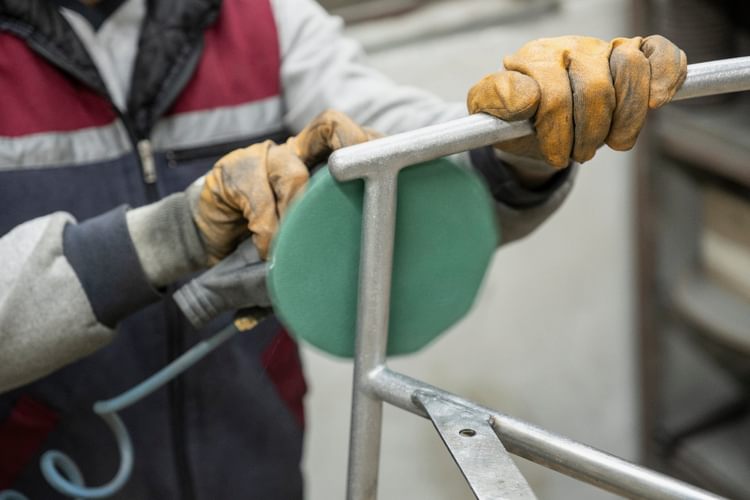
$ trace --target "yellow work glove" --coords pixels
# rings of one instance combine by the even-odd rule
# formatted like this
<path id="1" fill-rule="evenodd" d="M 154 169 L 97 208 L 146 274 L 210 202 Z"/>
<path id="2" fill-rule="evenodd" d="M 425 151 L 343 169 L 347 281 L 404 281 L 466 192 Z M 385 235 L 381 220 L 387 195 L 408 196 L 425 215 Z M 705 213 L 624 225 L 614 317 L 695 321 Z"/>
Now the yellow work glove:
<path id="1" fill-rule="evenodd" d="M 513 154 L 544 160 L 555 168 L 565 168 L 571 161 L 584 162 L 592 158 L 599 147 L 606 143 L 615 150 L 626 150 L 632 148 L 643 125 L 648 109 L 658 108 L 670 101 L 686 77 L 687 60 L 684 52 L 664 37 L 656 35 L 643 38 L 617 38 L 609 42 L 591 37 L 571 36 L 536 40 L 526 44 L 518 52 L 503 59 L 505 70 L 486 76 L 469 91 L 467 102 L 469 113 L 484 112 L 507 121 L 532 119 L 537 134 L 496 144 L 496 148 Z"/>
<path id="2" fill-rule="evenodd" d="M 292 200 L 303 191 L 309 177 L 308 169 L 326 160 L 331 153 L 339 148 L 364 142 L 377 135 L 359 126 L 348 117 L 340 112 L 326 111 L 317 117 L 296 136 L 279 145 L 270 140 L 233 151 L 220 159 L 205 177 L 205 182 L 194 210 L 194 219 L 203 239 L 210 264 L 214 264 L 232 252 L 249 232 L 261 258 L 266 259 L 271 241 L 277 230 L 279 222 Z"/>

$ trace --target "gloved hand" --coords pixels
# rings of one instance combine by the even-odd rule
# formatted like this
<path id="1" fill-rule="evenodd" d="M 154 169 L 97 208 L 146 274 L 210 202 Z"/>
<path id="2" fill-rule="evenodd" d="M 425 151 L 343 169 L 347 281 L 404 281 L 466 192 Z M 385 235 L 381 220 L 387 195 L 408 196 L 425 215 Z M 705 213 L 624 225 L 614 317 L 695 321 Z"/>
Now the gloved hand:
<path id="1" fill-rule="evenodd" d="M 250 239 L 241 243 L 236 250 L 213 267 L 184 285 L 174 293 L 173 298 L 184 314 L 196 329 L 200 328 L 223 312 L 242 309 L 246 307 L 263 308 L 271 307 L 266 286 L 267 264 L 261 260 L 257 250 Z"/>
<path id="2" fill-rule="evenodd" d="M 276 233 L 279 221 L 292 200 L 303 191 L 309 177 L 308 169 L 323 161 L 336 149 L 364 142 L 376 136 L 374 132 L 362 128 L 341 112 L 327 111 L 319 115 L 298 134 L 280 145 L 267 141 L 234 151 L 221 158 L 207 175 L 199 199 L 194 208 L 194 219 L 203 239 L 210 264 L 214 264 L 233 251 L 249 230 L 261 258 L 266 259 L 272 237 Z"/>
<path id="3" fill-rule="evenodd" d="M 469 91 L 467 102 L 469 113 L 485 112 L 509 122 L 532 118 L 537 134 L 496 144 L 496 148 L 513 154 L 544 160 L 555 168 L 565 168 L 571 161 L 584 162 L 593 157 L 597 149 L 605 143 L 615 150 L 627 150 L 633 146 L 642 127 L 648 110 L 660 107 L 670 101 L 686 77 L 687 63 L 685 53 L 664 37 L 655 35 L 644 38 L 617 38 L 609 42 L 591 37 L 569 36 L 536 40 L 526 44 L 516 53 L 503 59 L 505 70 L 486 76 Z"/>

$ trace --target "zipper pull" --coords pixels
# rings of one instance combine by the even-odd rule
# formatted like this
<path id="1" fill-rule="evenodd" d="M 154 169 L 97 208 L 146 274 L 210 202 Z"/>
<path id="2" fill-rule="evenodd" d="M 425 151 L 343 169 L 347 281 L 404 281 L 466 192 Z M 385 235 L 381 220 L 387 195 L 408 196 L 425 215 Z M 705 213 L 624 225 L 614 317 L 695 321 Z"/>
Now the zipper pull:
<path id="1" fill-rule="evenodd" d="M 142 170 L 143 179 L 146 184 L 154 184 L 157 180 L 157 174 L 151 142 L 147 139 L 143 139 L 137 142 L 137 149 L 140 159 Z"/>

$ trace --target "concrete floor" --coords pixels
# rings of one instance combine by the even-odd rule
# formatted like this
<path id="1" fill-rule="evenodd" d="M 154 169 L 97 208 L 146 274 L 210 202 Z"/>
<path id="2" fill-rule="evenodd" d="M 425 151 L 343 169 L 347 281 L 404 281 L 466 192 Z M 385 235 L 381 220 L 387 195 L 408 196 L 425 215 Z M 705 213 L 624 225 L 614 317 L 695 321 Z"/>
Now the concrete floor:
<path id="1" fill-rule="evenodd" d="M 636 437 L 632 260 L 632 156 L 604 149 L 583 167 L 575 189 L 563 208 L 530 238 L 498 251 L 475 309 L 462 322 L 419 355 L 392 361 L 394 368 L 543 427 L 626 458 L 636 457 Z M 568 0 L 558 13 L 518 24 L 481 30 L 374 54 L 371 63 L 400 82 L 427 88 L 448 99 L 462 100 L 469 85 L 498 66 L 502 56 L 532 38 L 576 33 L 608 38 L 626 33 L 626 2 L 613 0 Z M 352 365 L 304 348 L 304 357 L 311 390 L 307 402 L 309 431 L 307 436 L 305 466 L 309 500 L 328 500 L 344 497 Z M 429 422 L 386 407 L 379 496 L 384 499 L 468 499 L 473 497 Z M 608 494 L 518 459 L 538 497 L 546 499 L 585 499 L 608 498 Z"/>

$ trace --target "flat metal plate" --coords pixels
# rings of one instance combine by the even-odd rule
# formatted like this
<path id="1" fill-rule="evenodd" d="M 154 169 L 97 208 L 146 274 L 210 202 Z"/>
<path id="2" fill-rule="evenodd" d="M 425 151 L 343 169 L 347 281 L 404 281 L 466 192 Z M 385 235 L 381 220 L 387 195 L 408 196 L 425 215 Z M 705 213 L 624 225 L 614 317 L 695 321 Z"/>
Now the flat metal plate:
<path id="1" fill-rule="evenodd" d="M 415 400 L 424 408 L 463 474 L 477 499 L 481 500 L 500 499 L 528 500 L 537 498 L 490 425 L 486 414 L 482 414 L 430 393 L 418 391 L 414 396 Z"/>

